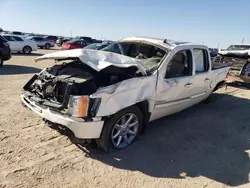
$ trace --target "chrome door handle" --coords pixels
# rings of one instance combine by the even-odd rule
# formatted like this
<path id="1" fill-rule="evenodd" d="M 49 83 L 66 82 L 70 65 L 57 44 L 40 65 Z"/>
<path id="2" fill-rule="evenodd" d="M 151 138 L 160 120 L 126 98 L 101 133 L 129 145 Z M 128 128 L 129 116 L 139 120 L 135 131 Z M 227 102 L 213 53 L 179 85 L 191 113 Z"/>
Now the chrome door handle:
<path id="1" fill-rule="evenodd" d="M 184 85 L 186 86 L 184 87 L 189 88 L 193 86 L 193 84 L 192 83 L 188 83 Z"/>
<path id="2" fill-rule="evenodd" d="M 211 81 L 209 80 L 211 79 L 207 78 L 203 81 L 206 82 Z"/>

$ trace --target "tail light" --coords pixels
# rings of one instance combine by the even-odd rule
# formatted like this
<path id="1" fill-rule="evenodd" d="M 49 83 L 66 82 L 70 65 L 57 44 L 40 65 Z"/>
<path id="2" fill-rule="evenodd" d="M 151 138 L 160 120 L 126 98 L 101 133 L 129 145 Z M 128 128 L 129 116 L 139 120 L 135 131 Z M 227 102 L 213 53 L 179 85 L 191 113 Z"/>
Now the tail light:
<path id="1" fill-rule="evenodd" d="M 67 43 L 66 44 L 67 48 L 70 49 L 71 49 L 72 45 Z"/>

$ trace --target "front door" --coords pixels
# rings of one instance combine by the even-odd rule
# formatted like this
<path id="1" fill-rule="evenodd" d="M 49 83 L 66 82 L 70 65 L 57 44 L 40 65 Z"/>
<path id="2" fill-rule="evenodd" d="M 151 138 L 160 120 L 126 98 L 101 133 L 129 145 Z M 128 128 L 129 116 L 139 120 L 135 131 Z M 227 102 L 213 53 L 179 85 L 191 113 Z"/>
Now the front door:
<path id="1" fill-rule="evenodd" d="M 183 50 L 171 55 L 171 53 L 165 61 L 165 67 L 163 63 L 163 65 L 159 70 L 158 77 L 157 90 L 157 94 L 155 102 L 154 109 L 152 113 L 150 121 L 169 115 L 182 110 L 192 105 L 192 100 L 191 102 L 190 94 L 193 88 L 193 69 L 192 52 L 189 50 Z"/>

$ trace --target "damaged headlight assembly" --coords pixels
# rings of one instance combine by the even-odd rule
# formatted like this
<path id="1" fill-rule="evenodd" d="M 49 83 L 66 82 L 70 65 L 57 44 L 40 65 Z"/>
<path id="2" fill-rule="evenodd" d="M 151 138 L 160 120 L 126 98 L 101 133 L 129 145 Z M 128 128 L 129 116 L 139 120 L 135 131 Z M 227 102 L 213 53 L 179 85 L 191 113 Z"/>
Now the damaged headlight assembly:
<path id="1" fill-rule="evenodd" d="M 94 117 L 96 114 L 99 108 L 101 101 L 101 99 L 99 98 L 91 98 L 88 96 L 73 96 L 71 95 L 69 100 L 67 114 L 68 114 L 74 117 L 82 118 L 87 117 Z"/>

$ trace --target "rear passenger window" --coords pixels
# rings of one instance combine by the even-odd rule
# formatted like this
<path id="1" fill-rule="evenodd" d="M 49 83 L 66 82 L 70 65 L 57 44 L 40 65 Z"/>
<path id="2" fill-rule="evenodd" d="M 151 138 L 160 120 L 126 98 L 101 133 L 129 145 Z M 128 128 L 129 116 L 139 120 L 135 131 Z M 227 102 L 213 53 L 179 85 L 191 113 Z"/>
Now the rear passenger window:
<path id="1" fill-rule="evenodd" d="M 167 67 L 165 78 L 172 78 L 188 76 L 192 75 L 192 55 L 190 50 L 183 50 L 185 51 L 181 51 L 176 54 L 175 55 L 169 63 Z"/>
<path id="2" fill-rule="evenodd" d="M 196 73 L 198 73 L 207 72 L 209 69 L 209 63 L 208 54 L 206 50 L 202 49 L 195 49 L 193 50 L 194 54 L 194 58 L 195 66 Z"/>
<path id="3" fill-rule="evenodd" d="M 24 41 L 19 37 L 15 37 L 13 38 L 17 41 Z"/>

